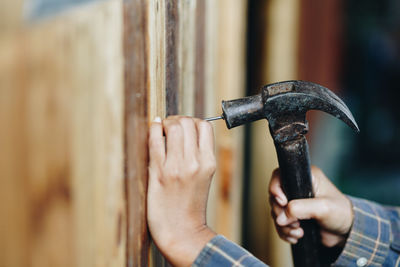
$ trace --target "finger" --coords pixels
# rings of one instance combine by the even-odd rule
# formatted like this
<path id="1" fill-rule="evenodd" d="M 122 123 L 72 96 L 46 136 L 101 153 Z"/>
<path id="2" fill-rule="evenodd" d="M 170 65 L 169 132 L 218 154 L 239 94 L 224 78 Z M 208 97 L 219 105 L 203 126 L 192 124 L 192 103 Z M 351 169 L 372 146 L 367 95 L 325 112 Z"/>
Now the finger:
<path id="1" fill-rule="evenodd" d="M 193 160 L 196 158 L 198 151 L 198 137 L 197 128 L 193 119 L 189 117 L 180 117 L 179 121 L 183 129 L 184 143 L 184 158 L 190 160 L 188 161 Z"/>
<path id="2" fill-rule="evenodd" d="M 298 221 L 298 219 L 294 217 L 287 214 L 287 209 L 283 209 L 285 210 L 277 215 L 275 222 L 280 226 L 287 226 L 294 223 Z"/>
<path id="3" fill-rule="evenodd" d="M 303 229 L 300 227 L 295 228 L 288 226 L 286 227 L 282 227 L 281 230 L 282 234 L 287 237 L 292 237 L 290 238 L 298 239 L 303 237 L 304 233 Z"/>
<path id="4" fill-rule="evenodd" d="M 282 227 L 290 226 L 288 227 L 296 228 L 300 226 L 300 222 L 295 218 L 289 218 L 286 213 L 286 209 L 282 207 L 278 204 L 275 202 L 271 202 L 271 215 L 275 222 L 277 224 Z M 277 219 L 279 216 L 279 222 L 278 224 Z"/>
<path id="5" fill-rule="evenodd" d="M 320 221 L 325 220 L 330 217 L 331 207 L 332 205 L 328 199 L 324 198 L 311 198 L 307 199 L 298 199 L 290 201 L 288 205 L 287 212 L 288 216 L 294 217 L 300 220 L 313 219 Z"/>
<path id="6" fill-rule="evenodd" d="M 276 201 L 274 197 L 270 197 L 271 214 L 275 220 L 280 214 L 285 212 L 283 207 L 279 205 Z"/>
<path id="7" fill-rule="evenodd" d="M 154 122 L 151 124 L 149 132 L 149 165 L 152 166 L 161 166 L 164 164 L 165 158 L 165 140 L 163 136 L 163 129 L 160 118 L 156 118 Z"/>
<path id="8" fill-rule="evenodd" d="M 295 245 L 293 244 L 297 244 L 298 241 L 299 240 L 291 237 L 288 237 L 284 240 L 288 242 L 290 242 L 288 243 Z"/>
<path id="9" fill-rule="evenodd" d="M 281 239 L 292 244 L 296 244 L 298 241 L 299 237 L 296 237 L 301 235 L 301 232 L 299 232 L 304 230 L 297 230 L 293 232 L 294 235 L 291 234 L 291 230 L 295 230 L 289 227 L 283 227 L 277 226 L 275 223 L 275 227 L 278 234 Z"/>
<path id="10" fill-rule="evenodd" d="M 214 155 L 214 151 L 215 147 L 214 142 L 214 136 L 213 129 L 210 123 L 203 120 L 198 119 L 194 119 L 197 127 L 198 132 L 198 136 L 199 150 L 201 154 L 210 155 Z"/>
<path id="11" fill-rule="evenodd" d="M 280 173 L 279 169 L 275 169 L 272 174 L 272 176 L 270 182 L 269 189 L 270 195 L 274 196 L 277 202 L 282 206 L 283 206 L 287 205 L 287 201 L 288 203 L 286 196 L 283 191 L 280 180 Z"/>
<path id="12" fill-rule="evenodd" d="M 178 161 L 183 159 L 183 143 L 182 141 L 184 137 L 183 136 L 183 130 L 181 125 L 178 120 L 178 117 L 169 117 L 163 121 L 166 143 L 166 159 L 167 161 L 171 160 L 174 162 Z"/>

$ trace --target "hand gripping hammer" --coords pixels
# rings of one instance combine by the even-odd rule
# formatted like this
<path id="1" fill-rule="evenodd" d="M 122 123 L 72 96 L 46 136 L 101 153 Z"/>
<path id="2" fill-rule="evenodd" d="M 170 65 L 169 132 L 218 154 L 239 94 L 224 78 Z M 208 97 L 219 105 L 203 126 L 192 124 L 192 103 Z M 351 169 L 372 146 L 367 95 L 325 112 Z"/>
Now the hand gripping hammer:
<path id="1" fill-rule="evenodd" d="M 309 110 L 319 110 L 324 111 L 343 121 L 357 132 L 360 131 L 349 109 L 341 99 L 328 89 L 318 84 L 302 81 L 286 81 L 263 86 L 260 94 L 230 101 L 222 101 L 222 116 L 208 119 L 209 120 L 224 119 L 228 129 L 261 119 L 267 119 L 269 123 L 269 129 L 274 141 L 281 173 L 281 182 L 288 200 L 314 197 L 312 183 L 308 145 L 304 135 L 308 132 L 308 124 L 305 113 Z M 304 230 L 304 237 L 296 244 L 291 246 L 295 267 L 313 267 L 328 266 L 321 258 L 321 240 L 318 226 L 314 220 L 303 220 L 300 225 Z"/>

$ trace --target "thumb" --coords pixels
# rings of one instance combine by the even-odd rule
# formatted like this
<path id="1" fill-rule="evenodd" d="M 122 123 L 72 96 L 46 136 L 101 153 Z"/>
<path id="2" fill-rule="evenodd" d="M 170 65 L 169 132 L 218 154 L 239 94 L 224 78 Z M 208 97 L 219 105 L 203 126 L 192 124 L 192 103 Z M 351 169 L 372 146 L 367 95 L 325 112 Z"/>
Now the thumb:
<path id="1" fill-rule="evenodd" d="M 321 220 L 327 220 L 330 216 L 331 205 L 330 200 L 326 198 L 310 198 L 306 199 L 298 199 L 290 201 L 288 204 L 286 214 L 287 212 L 288 217 L 292 217 L 296 218 L 300 220 L 314 219 L 318 221 L 323 224 L 325 223 Z"/>

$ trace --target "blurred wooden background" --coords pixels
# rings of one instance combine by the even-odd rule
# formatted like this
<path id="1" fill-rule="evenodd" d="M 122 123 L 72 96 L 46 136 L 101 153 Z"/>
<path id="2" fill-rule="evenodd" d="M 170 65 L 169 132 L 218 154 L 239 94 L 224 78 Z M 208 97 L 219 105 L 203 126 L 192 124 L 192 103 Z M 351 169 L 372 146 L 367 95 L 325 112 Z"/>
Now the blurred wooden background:
<path id="1" fill-rule="evenodd" d="M 306 1 L 294 0 L 251 1 L 239 0 L 135 0 L 79 1 L 41 13 L 41 6 L 46 7 L 46 0 L 2 0 L 0 7 L 0 266 L 142 266 L 167 264 L 155 253 L 150 252 L 150 238 L 146 228 L 147 148 L 147 126 L 154 117 L 176 114 L 203 117 L 220 114 L 220 101 L 240 97 L 256 92 L 265 83 L 304 77 L 316 81 L 330 69 L 315 77 L 304 69 L 299 70 L 299 56 L 309 40 L 299 38 L 306 22 L 300 23 Z M 214 230 L 239 243 L 272 266 L 291 266 L 290 247 L 279 240 L 269 219 L 267 187 L 270 174 L 277 165 L 274 148 L 268 133 L 266 122 L 257 122 L 245 131 L 244 127 L 228 131 L 223 122 L 215 122 L 218 168 L 211 190 L 208 213 L 209 224 Z"/>

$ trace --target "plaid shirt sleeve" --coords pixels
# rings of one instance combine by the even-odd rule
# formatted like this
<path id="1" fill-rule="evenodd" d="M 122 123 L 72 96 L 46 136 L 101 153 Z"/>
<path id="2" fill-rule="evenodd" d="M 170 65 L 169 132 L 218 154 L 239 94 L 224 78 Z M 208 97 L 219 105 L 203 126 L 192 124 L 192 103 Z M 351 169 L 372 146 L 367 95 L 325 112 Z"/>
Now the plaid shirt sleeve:
<path id="1" fill-rule="evenodd" d="M 400 267 L 400 207 L 385 207 L 370 201 L 350 197 L 353 205 L 354 215 L 354 222 L 345 246 L 342 252 L 336 261 L 332 266 L 337 267 L 350 267 L 355 266 L 360 267 L 367 266 Z M 218 266 L 245 266 L 266 267 L 266 265 L 248 252 L 234 243 L 226 239 L 222 236 L 218 235 L 211 240 L 203 249 L 192 266 L 198 267 L 209 266 L 213 267 Z"/>
<path id="2" fill-rule="evenodd" d="M 267 265 L 259 260 L 247 251 L 234 243 L 228 240 L 221 235 L 218 235 L 211 240 L 203 249 L 198 256 L 192 266 L 197 267 L 209 266 L 210 267 L 223 266 L 221 267 L 230 266 L 238 266 L 267 267 Z"/>
<path id="3" fill-rule="evenodd" d="M 366 266 L 400 266 L 400 207 L 386 207 L 366 200 L 350 197 L 353 205 L 354 217 L 354 222 L 345 246 L 339 257 L 332 266 L 357 266 L 361 267 Z"/>

